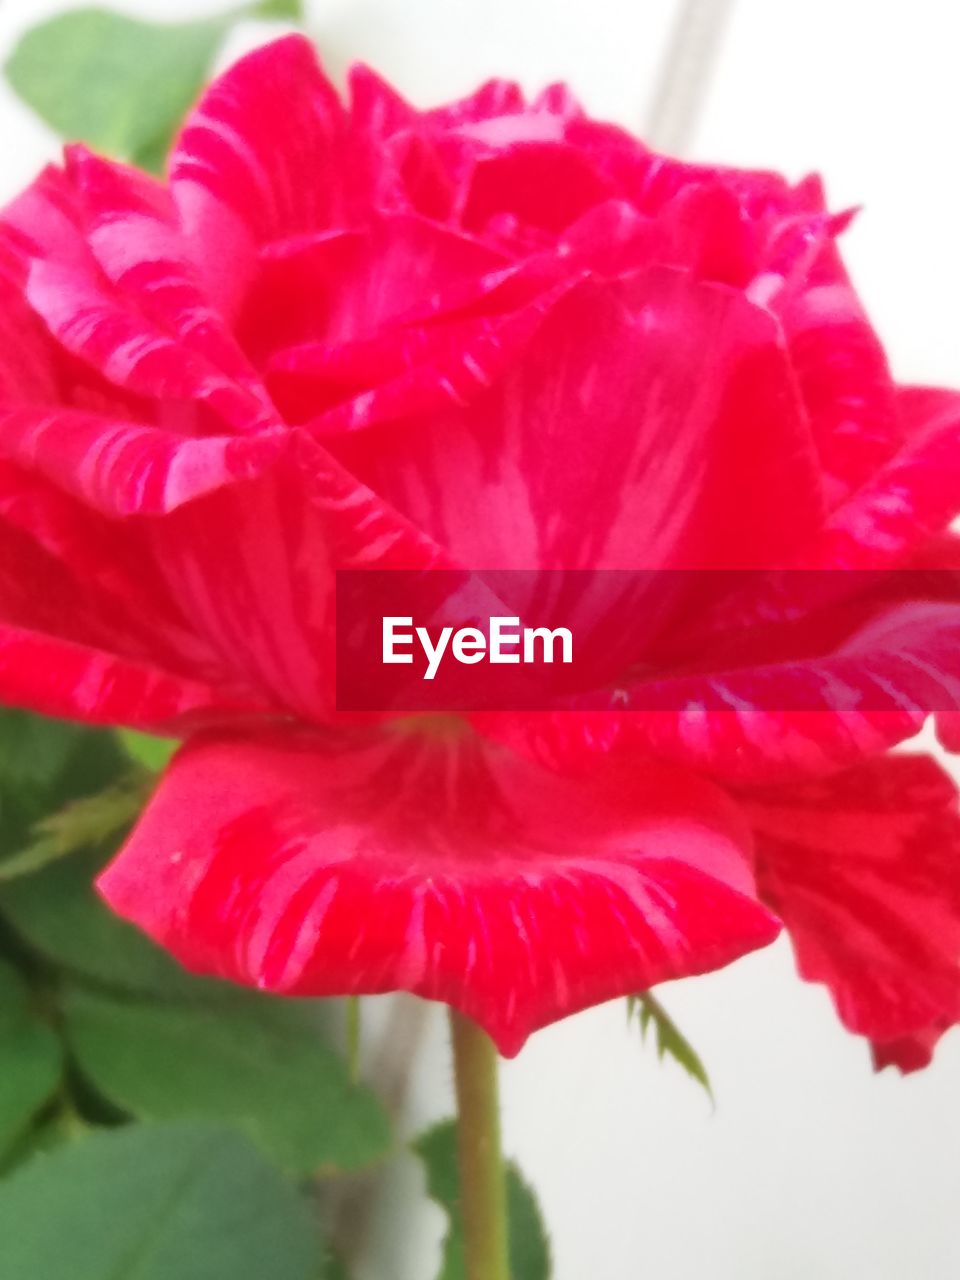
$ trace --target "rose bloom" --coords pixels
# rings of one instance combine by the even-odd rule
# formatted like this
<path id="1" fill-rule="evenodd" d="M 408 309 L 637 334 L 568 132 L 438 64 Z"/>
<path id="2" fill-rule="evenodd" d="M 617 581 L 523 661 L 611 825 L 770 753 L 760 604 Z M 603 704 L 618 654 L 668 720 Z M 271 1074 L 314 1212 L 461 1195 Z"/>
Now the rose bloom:
<path id="1" fill-rule="evenodd" d="M 958 565 L 949 525 L 960 508 L 960 402 L 952 393 L 898 387 L 841 264 L 834 240 L 850 218 L 827 213 L 818 181 L 677 163 L 585 114 L 562 86 L 528 102 L 514 84 L 497 81 L 440 110 L 416 111 L 366 68 L 355 68 L 343 106 L 301 37 L 257 50 L 210 87 L 176 142 L 165 184 L 74 146 L 5 211 L 0 249 L 0 697 L 41 712 L 185 738 L 134 833 L 99 883 L 107 901 L 193 969 L 291 996 L 411 991 L 465 1010 L 511 1055 L 536 1027 L 601 1001 L 723 965 L 789 931 L 803 977 L 827 984 L 844 1025 L 873 1041 L 876 1062 L 911 1069 L 928 1061 L 938 1035 L 960 1017 L 960 828 L 954 784 L 930 757 L 888 752 L 917 731 L 959 678 L 957 605 L 920 595 L 921 571 Z M 687 662 L 681 684 L 652 680 L 636 698 L 626 670 L 606 704 L 452 717 L 338 715 L 332 688 L 337 569 L 865 569 L 880 576 L 907 567 L 850 615 L 842 612 L 791 649 L 800 604 L 717 601 L 714 622 L 735 617 L 739 658 L 708 642 L 692 663 L 690 630 L 668 637 Z"/>

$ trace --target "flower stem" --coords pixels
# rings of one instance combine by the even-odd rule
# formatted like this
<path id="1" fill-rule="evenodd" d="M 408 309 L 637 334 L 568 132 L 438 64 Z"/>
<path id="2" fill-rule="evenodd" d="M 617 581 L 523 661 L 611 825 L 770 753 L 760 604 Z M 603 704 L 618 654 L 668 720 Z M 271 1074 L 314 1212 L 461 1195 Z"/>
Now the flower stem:
<path id="1" fill-rule="evenodd" d="M 350 1083 L 354 1085 L 359 1084 L 360 1070 L 361 1036 L 361 1013 L 359 996 L 346 997 L 346 1053 Z"/>
<path id="2" fill-rule="evenodd" d="M 498 1054 L 493 1042 L 474 1022 L 451 1009 L 450 1019 L 458 1110 L 458 1144 L 461 1208 L 463 1224 L 466 1280 L 509 1280 L 506 1189 L 501 1148 L 498 1091 Z"/>

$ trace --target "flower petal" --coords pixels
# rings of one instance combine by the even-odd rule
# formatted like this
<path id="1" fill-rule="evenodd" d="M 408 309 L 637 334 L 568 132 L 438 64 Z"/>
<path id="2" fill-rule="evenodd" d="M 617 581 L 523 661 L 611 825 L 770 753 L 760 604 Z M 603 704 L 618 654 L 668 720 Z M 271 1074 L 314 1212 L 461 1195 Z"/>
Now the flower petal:
<path id="1" fill-rule="evenodd" d="M 459 570 L 459 566 L 423 533 L 354 478 L 323 447 L 295 429 L 287 437 L 290 447 L 275 465 L 247 483 L 220 488 L 150 524 L 148 531 L 154 560 L 193 626 L 220 656 L 221 664 L 243 683 L 269 692 L 269 696 L 308 720 L 328 720 L 335 705 L 336 573 L 339 569 Z M 439 577 L 424 575 L 424 590 L 431 599 Z"/>
<path id="2" fill-rule="evenodd" d="M 362 161 L 362 150 L 344 147 L 346 113 L 318 64 L 315 49 L 305 37 L 295 35 L 269 43 L 243 58 L 211 85 L 189 118 L 171 154 L 170 183 L 183 229 L 212 298 L 230 315 L 254 273 L 257 246 L 272 240 L 343 224 L 350 201 L 351 180 Z"/>
<path id="3" fill-rule="evenodd" d="M 147 664 L 51 635 L 0 622 L 0 701 L 8 705 L 23 707 L 40 713 L 99 724 L 118 725 L 170 733 L 184 732 L 192 725 L 215 722 L 264 709 L 253 701 L 245 703 L 200 682 L 176 676 Z"/>
<path id="4" fill-rule="evenodd" d="M 582 774 L 601 766 L 605 756 L 632 760 L 636 769 L 644 769 L 650 759 L 673 762 L 676 766 L 695 769 L 725 783 L 745 785 L 774 783 L 829 774 L 850 767 L 915 735 L 923 725 L 924 714 L 905 711 L 839 712 L 831 710 L 764 711 L 759 708 L 708 711 L 695 705 L 687 708 L 656 711 L 589 710 L 523 713 L 487 713 L 471 717 L 478 730 L 521 754 L 563 773 Z"/>
<path id="5" fill-rule="evenodd" d="M 210 359 L 210 341 L 193 341 L 187 328 L 173 325 L 168 309 L 156 299 L 145 309 L 136 294 L 108 278 L 85 235 L 85 200 L 63 172 L 50 168 L 1 214 L 0 225 L 12 257 L 19 258 L 23 296 L 62 349 L 60 363 L 74 356 L 118 389 L 117 402 L 122 405 L 122 393 L 207 407 L 227 428 L 254 430 L 274 420 L 262 389 L 239 377 L 236 367 L 228 373 Z M 151 270 L 150 259 L 157 250 L 155 217 L 124 231 L 122 251 L 130 268 Z M 121 279 L 126 275 L 115 255 L 103 250 Z M 163 252 L 171 253 L 169 238 Z"/>
<path id="6" fill-rule="evenodd" d="M 565 700 L 562 708 L 551 715 L 492 714 L 475 718 L 479 729 L 558 769 L 588 769 L 593 752 L 657 756 L 700 769 L 728 782 L 765 782 L 836 772 L 917 733 L 930 713 L 948 716 L 960 705 L 960 611 L 956 589 L 945 599 L 924 598 L 924 580 L 918 575 L 916 598 L 869 598 L 852 614 L 844 602 L 809 620 L 788 619 L 768 627 L 761 621 L 741 631 L 709 633 L 697 660 L 689 663 L 688 634 L 666 637 L 680 672 L 648 670 L 643 679 L 626 677 L 608 687 Z M 907 572 L 894 581 L 907 590 L 916 578 Z M 837 574 L 837 579 L 863 582 L 865 576 Z"/>
<path id="7" fill-rule="evenodd" d="M 341 348 L 395 336 L 413 300 L 436 299 L 465 285 L 480 290 L 484 281 L 508 264 L 503 255 L 473 239 L 408 214 L 374 217 L 364 230 L 299 237 L 274 243 L 261 254 L 261 271 L 237 322 L 246 348 L 262 366 L 270 360 L 273 366 L 308 376 L 320 358 L 325 366 Z M 373 367 L 371 375 L 372 386 L 386 377 Z M 303 416 L 316 416 L 322 405 Z"/>
<path id="8" fill-rule="evenodd" d="M 801 977 L 828 986 L 841 1020 L 848 1029 L 878 1042 L 880 1061 L 892 1060 L 908 1067 L 920 1065 L 914 1056 L 934 1028 L 960 1021 L 960 816 L 955 785 L 930 757 L 900 755 L 878 760 L 831 778 L 743 799 L 757 839 L 757 874 L 762 896 L 782 917 L 793 942 Z"/>
<path id="9" fill-rule="evenodd" d="M 725 289 L 693 281 L 682 273 L 663 269 L 608 284 L 586 281 L 565 292 L 514 369 L 465 409 L 417 422 L 415 429 L 359 431 L 330 444 L 347 467 L 470 568 L 706 568 L 771 563 L 805 540 L 822 516 L 816 460 L 772 318 Z M 730 508 L 730 493 L 749 492 L 752 501 Z M 710 380 L 697 376 L 705 361 L 712 367 Z"/>
<path id="10" fill-rule="evenodd" d="M 484 1025 L 507 1056 L 516 1053 L 532 1030 L 582 1008 L 672 978 L 712 969 L 772 940 L 778 924 L 752 897 L 750 871 L 736 813 L 719 792 L 690 776 L 654 768 L 646 778 L 612 775 L 577 786 L 462 738 L 452 741 L 395 732 L 386 738 L 335 742 L 307 733 L 195 740 L 179 753 L 128 844 L 99 881 L 109 904 L 175 953 L 188 967 L 286 994 L 374 993 L 401 989 L 453 1004 Z"/>
<path id="11" fill-rule="evenodd" d="M 793 567 L 808 569 L 872 569 L 900 565 L 931 539 L 945 531 L 960 511 L 960 394 L 907 387 L 898 394 L 904 442 L 894 456 L 831 513 L 822 533 L 812 541 Z"/>
<path id="12" fill-rule="evenodd" d="M 879 1071 L 889 1066 L 895 1066 L 903 1074 L 923 1069 L 931 1063 L 936 1045 L 942 1036 L 949 1028 L 949 1022 L 940 1021 L 930 1027 L 918 1032 L 889 1040 L 874 1041 L 872 1045 L 872 1053 L 875 1070 Z"/>
<path id="13" fill-rule="evenodd" d="M 241 351 L 222 314 L 211 303 L 203 289 L 198 270 L 189 259 L 168 192 L 145 175 L 103 159 L 76 145 L 66 151 L 67 171 L 82 207 L 85 237 L 102 271 L 124 298 L 150 321 L 179 342 L 187 337 L 190 353 L 224 376 L 249 398 L 246 417 L 239 416 L 240 424 L 251 430 L 276 422 L 276 413 L 261 381 Z"/>
<path id="14" fill-rule="evenodd" d="M 56 406 L 0 410 L 0 456 L 45 476 L 98 511 L 111 516 L 163 514 L 215 489 L 260 474 L 274 463 L 285 445 L 284 432 L 266 432 L 254 437 L 215 436 L 187 438 L 153 427 Z"/>
<path id="15" fill-rule="evenodd" d="M 114 564 L 103 560 L 102 530 L 91 528 L 93 518 L 64 504 L 55 492 L 32 491 L 28 481 L 0 468 L 0 691 L 0 701 L 70 718 L 143 727 L 169 727 L 175 722 L 208 722 L 236 714 L 274 710 L 261 698 L 240 687 L 235 678 L 189 630 L 147 559 L 141 563 L 140 581 L 130 590 L 122 555 Z"/>

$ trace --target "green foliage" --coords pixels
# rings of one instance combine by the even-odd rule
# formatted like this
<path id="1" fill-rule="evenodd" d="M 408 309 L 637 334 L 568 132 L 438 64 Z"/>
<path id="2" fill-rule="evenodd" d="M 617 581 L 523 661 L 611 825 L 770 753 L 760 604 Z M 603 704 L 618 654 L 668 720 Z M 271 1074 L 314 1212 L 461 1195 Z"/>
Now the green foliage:
<path id="1" fill-rule="evenodd" d="M 446 1120 L 419 1136 L 413 1148 L 425 1163 L 428 1193 L 449 1215 L 449 1228 L 444 1242 L 441 1270 L 437 1280 L 466 1280 L 459 1201 L 459 1177 L 456 1146 L 457 1139 L 455 1122 Z M 549 1280 L 551 1269 L 549 1246 L 540 1212 L 533 1193 L 512 1161 L 507 1166 L 509 1251 L 511 1280 Z"/>
<path id="2" fill-rule="evenodd" d="M 103 861 L 102 853 L 87 853 L 51 865 L 36 876 L 22 877 L 0 885 L 0 913 L 21 941 L 53 970 L 64 970 L 84 980 L 134 992 L 168 998 L 186 995 L 196 990 L 199 980 L 189 977 L 178 964 L 135 929 L 109 912 L 95 894 L 92 883 Z"/>
<path id="3" fill-rule="evenodd" d="M 135 743 L 138 764 L 116 734 L 0 710 L 0 829 L 4 841 L 0 866 L 0 1228 L 22 1217 L 27 1227 L 15 1255 L 0 1246 L 0 1280 L 68 1280 L 150 1280 L 204 1280 L 218 1275 L 346 1280 L 333 1254 L 306 1264 L 296 1230 L 267 1262 L 252 1226 L 250 1247 L 235 1254 L 195 1231 L 197 1215 L 227 1222 L 210 1185 L 227 1149 L 239 1151 L 251 1186 L 263 1178 L 302 1214 L 294 1184 L 305 1176 L 357 1170 L 386 1155 L 392 1143 L 387 1115 L 369 1090 L 351 1080 L 348 1065 L 327 1043 L 327 1023 L 342 1021 L 342 1008 L 323 1001 L 284 1001 L 189 973 L 138 931 L 109 912 L 93 884 L 143 804 L 155 778 L 141 749 L 169 751 L 162 739 Z M 89 1215 L 104 1237 L 78 1259 L 62 1247 L 91 1204 L 109 1207 L 128 1150 L 150 1161 L 154 1135 L 169 1132 L 182 1135 L 158 1153 L 157 1177 L 180 1168 L 183 1191 L 151 1183 L 142 1188 L 145 1207 L 132 1226 L 104 1210 Z M 84 1179 L 83 1203 L 71 1200 L 61 1162 Z M 121 1127 L 131 1146 L 100 1147 L 104 1127 Z M 237 1187 L 237 1218 L 245 1229 L 254 1195 Z M 209 1160 L 190 1135 L 217 1125 Z M 98 1153 L 88 1166 L 72 1162 L 93 1144 Z M 45 1251 L 51 1238 L 60 1242 L 57 1268 Z M 51 1183 L 32 1171 L 49 1170 Z"/>
<path id="4" fill-rule="evenodd" d="M 49 867 L 44 873 L 0 887 L 0 910 L 23 941 L 72 981 L 61 992 L 60 1007 L 66 1038 L 81 1072 L 95 1089 L 127 1116 L 158 1120 L 199 1117 L 233 1121 L 285 1167 L 299 1172 L 360 1168 L 385 1154 L 390 1140 L 386 1117 L 368 1090 L 350 1083 L 347 1067 L 323 1041 L 319 1002 L 278 1000 L 187 973 L 135 929 L 110 914 L 90 887 L 101 860 L 88 854 Z"/>
<path id="5" fill-rule="evenodd" d="M 35 872 L 51 863 L 75 853 L 102 845 L 109 840 L 120 836 L 128 830 L 141 810 L 149 792 L 151 777 L 140 773 L 132 773 L 99 792 L 70 802 L 61 810 L 37 822 L 24 848 L 0 862 L 0 882 Z"/>
<path id="6" fill-rule="evenodd" d="M 207 19 L 175 23 L 151 23 L 95 6 L 62 13 L 26 31 L 6 65 L 6 75 L 16 92 L 59 134 L 157 173 L 161 171 L 170 143 L 184 117 L 197 98 L 226 35 L 237 22 L 246 18 L 299 20 L 302 16 L 301 0 L 262 0 Z"/>
<path id="7" fill-rule="evenodd" d="M 296 22 L 302 21 L 304 16 L 302 0 L 260 0 L 260 3 L 253 3 L 244 11 L 249 17 Z"/>
<path id="8" fill-rule="evenodd" d="M 62 136 L 87 142 L 96 149 L 137 163 L 147 157 L 154 168 L 158 155 L 163 155 L 176 127 L 196 97 L 231 23 L 226 17 L 173 25 L 148 23 L 103 9 L 93 8 L 62 13 L 26 32 L 7 63 L 7 78 L 21 97 Z"/>
<path id="9" fill-rule="evenodd" d="M 144 1126 L 95 1136 L 34 1160 L 6 1181 L 0 1194 L 1 1277 L 5 1280 L 267 1280 L 315 1280 L 321 1265 L 321 1252 L 304 1199 L 239 1134 L 207 1125 Z"/>
<path id="10" fill-rule="evenodd" d="M 312 1003 L 289 1003 L 227 990 L 228 999 L 195 1004 L 137 1001 L 75 990 L 64 998 L 65 1033 L 77 1065 L 96 1090 L 127 1114 L 146 1120 L 205 1118 L 230 1122 L 241 1129 L 281 1166 L 295 1173 L 357 1169 L 384 1155 L 391 1139 L 386 1118 L 370 1091 L 350 1084 L 344 1062 L 322 1042 Z"/>
<path id="11" fill-rule="evenodd" d="M 149 735 L 139 731 L 120 729 L 118 733 L 118 738 L 132 760 L 151 772 L 159 772 L 164 768 L 176 750 L 179 744 L 176 740 Z"/>
<path id="12" fill-rule="evenodd" d="M 666 1056 L 673 1058 L 693 1079 L 701 1085 L 713 1103 L 714 1097 L 710 1081 L 702 1060 L 659 1002 L 648 992 L 628 998 L 628 1017 L 637 1016 L 644 1041 L 650 1026 L 654 1027 L 658 1058 L 662 1060 Z"/>
<path id="13" fill-rule="evenodd" d="M 14 968 L 0 961 L 0 1155 L 9 1150 L 23 1135 L 39 1112 L 54 1096 L 59 1086 L 62 1073 L 62 1054 L 59 1040 L 51 1028 L 40 1019 L 31 1007 L 29 988 Z"/>
<path id="14" fill-rule="evenodd" d="M 92 795 L 116 782 L 119 776 L 129 771 L 129 762 L 112 734 L 31 715 L 24 712 L 0 709 L 0 875 L 6 858 L 23 851 L 34 839 L 33 826 L 74 802 Z"/>

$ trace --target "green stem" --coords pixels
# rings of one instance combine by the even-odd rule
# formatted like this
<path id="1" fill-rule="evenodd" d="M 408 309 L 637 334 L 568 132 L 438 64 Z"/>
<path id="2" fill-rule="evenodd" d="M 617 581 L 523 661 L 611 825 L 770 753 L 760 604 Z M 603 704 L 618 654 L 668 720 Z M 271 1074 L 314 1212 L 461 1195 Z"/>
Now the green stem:
<path id="1" fill-rule="evenodd" d="M 458 1146 L 460 1181 L 460 1200 L 463 1225 L 466 1280 L 509 1280 L 506 1189 L 501 1148 L 498 1090 L 498 1055 L 492 1041 L 474 1022 L 451 1009 L 450 1019 L 458 1110 Z"/>
<path id="2" fill-rule="evenodd" d="M 346 998 L 346 1053 L 350 1082 L 355 1085 L 359 1083 L 360 1071 L 361 1034 L 361 1013 L 359 997 L 351 996 Z"/>

